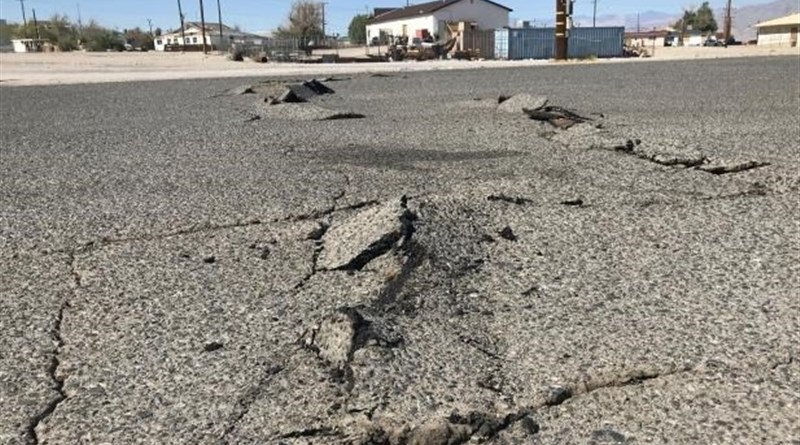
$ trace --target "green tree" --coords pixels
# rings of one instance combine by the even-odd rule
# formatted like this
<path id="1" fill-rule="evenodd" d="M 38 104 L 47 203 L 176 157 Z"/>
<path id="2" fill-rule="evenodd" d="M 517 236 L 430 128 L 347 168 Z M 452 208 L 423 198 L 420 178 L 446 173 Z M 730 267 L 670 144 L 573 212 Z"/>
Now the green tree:
<path id="1" fill-rule="evenodd" d="M 102 26 L 93 19 L 82 29 L 82 43 L 85 49 L 89 51 L 104 51 L 109 50 L 120 51 L 124 49 L 124 44 L 122 36 L 117 32 L 106 28 Z"/>
<path id="2" fill-rule="evenodd" d="M 714 17 L 713 11 L 706 0 L 696 11 L 695 28 L 702 32 L 716 32 L 718 29 L 718 25 Z"/>
<path id="3" fill-rule="evenodd" d="M 125 42 L 136 48 L 140 48 L 143 50 L 154 50 L 153 37 L 149 33 L 144 31 L 140 27 L 135 27 L 137 28 L 124 30 L 123 35 Z"/>
<path id="4" fill-rule="evenodd" d="M 704 2 L 697 10 L 685 10 L 682 18 L 673 25 L 674 28 L 685 32 L 689 30 L 699 31 L 704 33 L 715 32 L 718 30 L 718 25 L 714 17 L 713 11 L 708 2 Z"/>
<path id="5" fill-rule="evenodd" d="M 348 30 L 348 36 L 351 43 L 358 44 L 362 44 L 366 43 L 366 27 L 369 21 L 369 16 L 364 14 L 360 14 L 353 17 L 349 25 Z"/>
<path id="6" fill-rule="evenodd" d="M 11 44 L 12 36 L 13 38 L 19 25 L 9 23 L 2 23 L 0 26 L 0 46 L 6 46 Z"/>

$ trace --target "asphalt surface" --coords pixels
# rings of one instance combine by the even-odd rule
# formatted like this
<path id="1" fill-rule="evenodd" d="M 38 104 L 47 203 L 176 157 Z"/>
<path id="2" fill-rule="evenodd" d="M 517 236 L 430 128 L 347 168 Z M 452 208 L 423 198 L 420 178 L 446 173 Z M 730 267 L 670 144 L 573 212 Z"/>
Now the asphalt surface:
<path id="1" fill-rule="evenodd" d="M 593 65 L 402 74 L 386 77 L 358 75 L 325 83 L 337 92 L 300 105 L 264 105 L 260 79 L 0 88 L 0 442 L 15 444 L 137 443 L 326 444 L 800 443 L 800 155 L 800 59 L 775 57 L 651 64 Z M 551 104 L 572 109 L 593 120 L 562 131 L 519 112 L 498 110 L 497 97 L 528 92 L 514 106 L 546 96 Z M 244 84 L 256 86 L 257 94 L 231 94 Z"/>

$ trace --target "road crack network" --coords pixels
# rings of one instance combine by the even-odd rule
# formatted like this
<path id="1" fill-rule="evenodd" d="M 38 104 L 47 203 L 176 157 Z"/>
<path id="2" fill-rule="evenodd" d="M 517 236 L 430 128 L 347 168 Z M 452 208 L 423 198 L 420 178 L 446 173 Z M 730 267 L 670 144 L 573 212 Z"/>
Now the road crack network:
<path id="1" fill-rule="evenodd" d="M 28 444 L 38 444 L 40 441 L 36 430 L 38 426 L 53 414 L 60 404 L 66 400 L 67 396 L 64 390 L 65 378 L 57 373 L 61 363 L 59 357 L 62 349 L 65 343 L 61 331 L 64 318 L 66 311 L 71 307 L 69 297 L 65 297 L 60 306 L 52 327 L 50 334 L 55 344 L 55 346 L 51 352 L 51 357 L 49 365 L 47 369 L 47 373 L 53 383 L 52 389 L 58 394 L 46 404 L 43 410 L 33 417 L 28 424 L 26 434 Z M 72 279 L 72 295 L 74 296 L 77 291 L 81 286 L 81 276 L 77 270 L 76 263 L 76 256 L 74 252 L 68 252 L 68 258 Z"/>

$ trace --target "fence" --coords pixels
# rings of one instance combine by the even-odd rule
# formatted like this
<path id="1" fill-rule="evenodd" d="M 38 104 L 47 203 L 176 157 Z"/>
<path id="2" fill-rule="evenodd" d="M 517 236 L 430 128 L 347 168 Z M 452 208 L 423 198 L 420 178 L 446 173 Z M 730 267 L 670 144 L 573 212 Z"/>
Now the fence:
<path id="1" fill-rule="evenodd" d="M 312 50 L 325 50 L 336 51 L 350 47 L 350 45 L 345 45 L 338 41 L 333 39 L 327 40 L 322 40 L 306 38 L 264 38 L 235 42 L 236 47 L 243 52 L 246 57 L 265 55 L 270 61 L 287 62 L 301 60 L 311 55 Z"/>
<path id="2" fill-rule="evenodd" d="M 509 60 L 530 59 L 549 59 L 554 57 L 555 28 L 507 28 L 495 30 L 495 57 Z M 624 33 L 624 27 L 604 27 L 602 28 L 574 28 L 569 31 L 568 48 L 568 54 L 569 58 L 600 57 L 619 57 L 623 55 Z"/>

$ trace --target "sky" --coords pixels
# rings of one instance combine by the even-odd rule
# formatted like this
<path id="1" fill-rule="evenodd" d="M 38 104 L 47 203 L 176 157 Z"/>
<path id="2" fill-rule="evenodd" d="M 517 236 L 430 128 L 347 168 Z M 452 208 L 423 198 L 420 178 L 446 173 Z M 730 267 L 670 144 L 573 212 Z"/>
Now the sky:
<path id="1" fill-rule="evenodd" d="M 105 26 L 121 30 L 138 26 L 144 29 L 148 28 L 148 19 L 152 20 L 154 28 L 170 29 L 179 27 L 177 0 L 23 0 L 28 18 L 32 16 L 32 9 L 36 10 L 37 17 L 43 19 L 57 13 L 77 18 L 79 9 L 84 23 L 92 17 Z M 285 22 L 292 0 L 221 0 L 223 22 L 229 25 L 238 25 L 247 31 L 256 32 L 270 31 Z M 329 34 L 337 33 L 345 35 L 352 16 L 374 7 L 404 6 L 406 0 L 327 0 L 326 19 Z M 655 11 L 678 14 L 685 7 L 696 6 L 702 2 L 653 0 L 598 0 L 598 15 L 615 14 L 634 14 L 638 12 Z M 521 19 L 526 20 L 548 18 L 554 14 L 554 0 L 495 0 L 515 10 L 511 14 L 511 19 Z M 18 22 L 22 19 L 20 0 L 0 0 L 0 18 L 13 22 Z M 180 0 L 187 20 L 199 20 L 199 0 Z M 592 16 L 593 0 L 577 0 L 575 4 L 575 15 Z M 217 21 L 217 0 L 204 0 L 206 21 Z M 763 3 L 767 0 L 734 0 L 735 6 Z M 714 8 L 723 6 L 725 0 L 711 0 L 711 4 Z M 427 0 L 412 0 L 411 3 L 421 3 Z"/>

